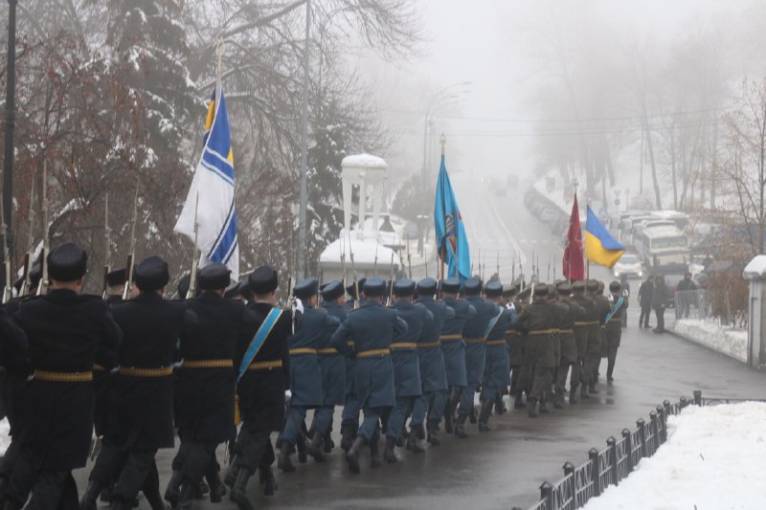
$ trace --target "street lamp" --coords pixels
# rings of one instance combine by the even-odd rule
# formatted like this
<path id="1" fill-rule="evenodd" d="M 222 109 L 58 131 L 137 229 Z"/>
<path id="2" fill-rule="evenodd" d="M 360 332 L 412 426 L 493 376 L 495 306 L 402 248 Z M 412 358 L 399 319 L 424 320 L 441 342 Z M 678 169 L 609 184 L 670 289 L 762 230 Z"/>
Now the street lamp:
<path id="1" fill-rule="evenodd" d="M 431 117 L 436 107 L 458 101 L 461 95 L 466 94 L 471 84 L 469 80 L 450 84 L 436 91 L 429 100 L 424 119 L 424 133 L 423 150 L 422 179 L 424 189 L 427 185 L 428 167 L 428 139 L 429 129 L 431 122 Z"/>

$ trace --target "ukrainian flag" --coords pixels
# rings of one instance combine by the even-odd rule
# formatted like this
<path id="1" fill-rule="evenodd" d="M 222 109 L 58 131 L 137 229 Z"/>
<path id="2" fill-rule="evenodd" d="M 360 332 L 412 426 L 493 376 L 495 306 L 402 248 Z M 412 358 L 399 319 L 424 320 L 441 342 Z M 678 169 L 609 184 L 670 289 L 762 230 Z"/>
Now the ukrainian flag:
<path id="1" fill-rule="evenodd" d="M 588 261 L 600 265 L 612 268 L 617 261 L 621 258 L 625 251 L 624 246 L 613 238 L 599 220 L 590 207 L 588 207 L 584 239 L 585 256 Z"/>

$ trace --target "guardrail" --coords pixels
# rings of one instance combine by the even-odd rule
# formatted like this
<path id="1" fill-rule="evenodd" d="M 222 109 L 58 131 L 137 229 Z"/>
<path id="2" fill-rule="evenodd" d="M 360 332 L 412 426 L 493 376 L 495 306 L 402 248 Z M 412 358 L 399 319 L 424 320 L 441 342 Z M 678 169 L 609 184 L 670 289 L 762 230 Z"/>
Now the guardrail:
<path id="1" fill-rule="evenodd" d="M 568 461 L 563 465 L 564 477 L 554 484 L 545 481 L 540 487 L 540 500 L 528 510 L 574 510 L 582 507 L 591 499 L 600 495 L 609 485 L 618 485 L 620 481 L 629 476 L 642 458 L 651 457 L 668 438 L 667 429 L 667 420 L 669 416 L 677 414 L 689 405 L 705 406 L 758 400 L 765 401 L 761 399 L 714 398 L 703 398 L 701 390 L 693 393 L 693 398 L 681 397 L 677 403 L 672 404 L 667 400 L 650 412 L 648 422 L 642 419 L 637 420 L 635 430 L 623 429 L 619 440 L 610 436 L 606 441 L 607 447 L 601 450 L 593 448 L 588 451 L 588 461 L 576 467 Z M 519 506 L 511 510 L 522 510 Z"/>

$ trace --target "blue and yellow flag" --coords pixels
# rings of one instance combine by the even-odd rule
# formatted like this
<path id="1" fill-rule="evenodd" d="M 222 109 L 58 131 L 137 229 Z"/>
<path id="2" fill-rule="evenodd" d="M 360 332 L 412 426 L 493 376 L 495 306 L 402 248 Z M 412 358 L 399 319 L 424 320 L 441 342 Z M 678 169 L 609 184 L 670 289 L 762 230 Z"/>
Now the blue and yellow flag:
<path id="1" fill-rule="evenodd" d="M 590 207 L 587 207 L 587 219 L 585 227 L 584 239 L 585 257 L 590 262 L 610 268 L 621 258 L 624 253 L 624 246 L 613 238 L 599 220 Z"/>
<path id="2" fill-rule="evenodd" d="M 440 259 L 448 264 L 448 277 L 457 277 L 462 280 L 470 278 L 471 266 L 469 245 L 463 222 L 447 171 L 444 156 L 442 154 L 439 173 L 436 187 L 434 216 L 437 247 Z"/>

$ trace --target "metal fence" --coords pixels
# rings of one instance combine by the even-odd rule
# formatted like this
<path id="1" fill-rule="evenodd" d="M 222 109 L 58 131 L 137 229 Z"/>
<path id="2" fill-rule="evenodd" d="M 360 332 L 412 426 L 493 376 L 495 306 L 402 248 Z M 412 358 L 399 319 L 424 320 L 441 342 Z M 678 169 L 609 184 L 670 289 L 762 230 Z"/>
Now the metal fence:
<path id="1" fill-rule="evenodd" d="M 674 306 L 676 319 L 715 319 L 723 325 L 743 329 L 747 329 L 747 311 L 739 309 L 730 302 L 731 297 L 729 292 L 723 292 L 707 289 L 698 289 L 687 291 L 674 291 Z"/>
<path id="2" fill-rule="evenodd" d="M 690 405 L 704 406 L 758 400 L 758 399 L 703 398 L 701 391 L 695 391 L 693 399 L 682 397 L 674 404 L 666 400 L 649 414 L 649 421 L 638 419 L 635 430 L 623 429 L 620 440 L 610 436 L 606 441 L 607 447 L 601 450 L 593 448 L 588 453 L 588 460 L 576 468 L 570 461 L 563 465 L 564 477 L 554 484 L 545 481 L 540 487 L 540 500 L 528 510 L 571 510 L 581 508 L 592 498 L 597 497 L 610 485 L 618 485 L 620 481 L 629 476 L 642 458 L 651 457 L 668 438 L 667 421 L 669 416 L 678 414 L 681 410 Z M 519 506 L 511 510 L 522 510 Z"/>

